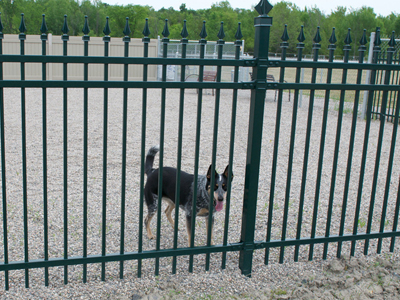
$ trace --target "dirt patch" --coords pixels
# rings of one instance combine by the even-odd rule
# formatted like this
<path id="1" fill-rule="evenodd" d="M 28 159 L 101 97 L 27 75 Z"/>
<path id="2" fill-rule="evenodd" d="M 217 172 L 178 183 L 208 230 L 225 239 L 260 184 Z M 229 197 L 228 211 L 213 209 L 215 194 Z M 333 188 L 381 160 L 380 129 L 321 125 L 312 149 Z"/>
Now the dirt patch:
<path id="1" fill-rule="evenodd" d="M 202 280 L 205 284 L 200 284 L 196 290 L 190 290 L 185 282 L 189 279 L 186 275 L 181 278 L 168 277 L 160 281 L 155 287 L 150 289 L 147 296 L 132 295 L 138 299 L 400 299 L 400 262 L 391 255 L 384 255 L 375 255 L 356 258 L 350 258 L 346 257 L 325 261 L 292 263 L 281 265 L 264 266 L 259 274 L 255 272 L 251 278 L 230 278 L 223 272 L 216 274 L 211 273 L 201 279 L 198 274 L 193 276 L 198 280 Z M 219 289 L 215 289 L 208 281 L 210 276 L 220 283 Z M 262 276 L 269 268 L 271 278 L 266 278 Z"/>

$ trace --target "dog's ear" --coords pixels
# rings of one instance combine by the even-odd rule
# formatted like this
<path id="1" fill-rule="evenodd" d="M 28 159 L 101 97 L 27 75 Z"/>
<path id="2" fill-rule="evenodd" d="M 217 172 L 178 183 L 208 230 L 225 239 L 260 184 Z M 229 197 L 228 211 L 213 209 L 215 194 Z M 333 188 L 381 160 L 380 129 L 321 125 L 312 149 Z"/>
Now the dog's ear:
<path id="1" fill-rule="evenodd" d="M 210 165 L 207 173 L 207 180 L 210 180 L 211 178 L 211 171 L 212 165 Z"/>
<path id="2" fill-rule="evenodd" d="M 211 178 L 211 171 L 212 165 L 210 165 L 207 173 L 207 178 L 210 182 Z M 217 171 L 214 170 L 214 176 L 217 177 L 218 175 Z"/>
<path id="3" fill-rule="evenodd" d="M 229 165 L 227 165 L 223 174 L 226 178 L 228 178 L 229 172 Z M 234 177 L 233 172 L 232 174 L 231 181 L 232 181 Z"/>

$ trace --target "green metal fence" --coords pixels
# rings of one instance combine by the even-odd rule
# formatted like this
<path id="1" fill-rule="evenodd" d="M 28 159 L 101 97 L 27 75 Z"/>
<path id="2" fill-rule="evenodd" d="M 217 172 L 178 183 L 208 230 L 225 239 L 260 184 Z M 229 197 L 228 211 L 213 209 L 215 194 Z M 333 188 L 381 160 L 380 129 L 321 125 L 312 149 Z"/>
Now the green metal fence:
<path id="1" fill-rule="evenodd" d="M 390 63 L 395 64 L 400 64 L 400 46 L 398 43 L 399 39 L 395 39 L 394 31 L 390 39 L 382 39 L 382 49 L 379 55 L 378 59 L 378 63 L 384 64 L 389 63 L 389 56 L 391 60 Z M 383 70 L 377 72 L 376 79 L 376 83 L 382 84 L 385 80 L 392 85 L 400 86 L 399 75 L 399 71 L 394 71 L 388 74 Z M 397 99 L 398 90 L 396 91 L 390 91 L 388 97 L 387 109 L 386 114 L 387 121 L 394 122 L 395 116 L 396 99 Z M 380 117 L 379 109 L 382 102 L 382 91 L 377 91 L 374 96 L 373 109 L 373 116 L 376 120 L 376 118 Z M 377 34 L 379 34 L 379 28 L 377 28 Z"/>
<path id="2" fill-rule="evenodd" d="M 1 146 L 3 255 L 0 270 L 4 272 L 5 289 L 9 288 L 9 272 L 13 270 L 25 270 L 25 284 L 28 288 L 30 269 L 44 268 L 45 285 L 49 285 L 49 268 L 64 266 L 64 284 L 68 283 L 68 266 L 83 265 L 82 281 L 87 282 L 87 264 L 101 264 L 101 279 L 106 280 L 106 263 L 120 262 L 120 278 L 124 278 L 124 267 L 127 260 L 137 261 L 137 277 L 142 276 L 142 260 L 155 259 L 155 275 L 160 274 L 160 258 L 172 257 L 172 273 L 176 273 L 179 256 L 189 256 L 189 271 L 193 272 L 195 255 L 206 254 L 205 269 L 210 269 L 210 253 L 222 253 L 222 269 L 227 265 L 227 252 L 239 252 L 239 267 L 243 274 L 250 276 L 255 250 L 265 249 L 265 264 L 269 263 L 272 249 L 279 250 L 279 262 L 284 262 L 286 249 L 294 247 L 294 260 L 298 262 L 300 247 L 309 247 L 308 260 L 314 259 L 314 246 L 323 245 L 322 258 L 327 258 L 330 244 L 337 245 L 336 256 L 341 257 L 343 243 L 351 243 L 350 254 L 355 255 L 357 241 L 364 240 L 364 254 L 369 253 L 369 241 L 378 239 L 377 252 L 382 252 L 382 241 L 390 239 L 390 251 L 394 251 L 395 239 L 400 233 L 397 227 L 399 214 L 400 194 L 394 164 L 399 155 L 395 153 L 399 113 L 398 93 L 389 148 L 382 148 L 386 126 L 383 117 L 378 124 L 379 130 L 377 143 L 371 144 L 369 139 L 371 127 L 377 125 L 372 119 L 373 92 L 368 99 L 366 122 L 358 119 L 360 92 L 365 91 L 382 91 L 382 115 L 386 110 L 388 94 L 398 91 L 398 86 L 392 85 L 388 76 L 400 69 L 399 64 L 393 64 L 392 47 L 388 49 L 387 64 L 377 64 L 380 51 L 379 34 L 374 43 L 374 60 L 372 64 L 363 63 L 367 40 L 364 34 L 360 42 L 358 63 L 350 63 L 348 59 L 352 41 L 349 29 L 345 42 L 343 63 L 333 62 L 336 38 L 334 29 L 329 40 L 329 62 L 318 61 L 321 38 L 317 27 L 313 48 L 313 61 L 301 61 L 305 38 L 302 27 L 297 40 L 297 61 L 285 60 L 289 37 L 285 26 L 282 38 L 282 55 L 280 60 L 268 59 L 269 35 L 273 19 L 266 14 L 273 8 L 267 1 L 262 0 L 256 7 L 254 59 L 245 60 L 239 59 L 242 34 L 238 24 L 235 59 L 222 59 L 224 43 L 223 22 L 218 35 L 218 59 L 206 59 L 204 51 L 207 40 L 206 26 L 204 22 L 199 41 L 200 53 L 199 58 L 186 58 L 187 32 L 185 22 L 182 31 L 182 58 L 168 58 L 169 33 L 167 20 L 163 32 L 163 58 L 148 58 L 149 29 L 147 20 L 143 31 L 144 57 L 129 57 L 130 30 L 128 19 L 124 31 L 125 52 L 123 57 L 109 56 L 110 32 L 107 19 L 104 31 L 104 56 L 89 56 L 90 31 L 86 17 L 83 29 L 83 55 L 68 56 L 68 28 L 66 15 L 63 30 L 64 51 L 62 56 L 46 56 L 46 26 L 44 14 L 41 30 L 42 55 L 24 55 L 25 26 L 23 14 L 20 29 L 20 55 L 8 55 L 2 53 L 2 40 L 7 37 L 0 33 L 0 112 Z M 155 125 L 148 122 L 149 89 L 161 89 L 159 124 L 159 167 L 164 167 L 164 153 L 167 91 L 171 89 L 179 90 L 177 149 L 176 163 L 178 182 L 182 166 L 185 94 L 186 89 L 197 89 L 197 114 L 195 120 L 194 187 L 197 187 L 200 164 L 200 148 L 204 89 L 215 89 L 212 146 L 210 161 L 214 169 L 217 164 L 217 148 L 221 94 L 225 90 L 232 90 L 232 105 L 229 140 L 229 177 L 235 168 L 234 161 L 236 123 L 239 90 L 250 90 L 248 137 L 246 155 L 240 240 L 228 243 L 232 187 L 229 182 L 228 188 L 222 244 L 211 245 L 211 225 L 208 230 L 206 246 L 195 246 L 195 218 L 193 218 L 190 247 L 178 247 L 179 205 L 175 211 L 175 223 L 172 248 L 163 248 L 160 241 L 161 231 L 161 205 L 158 205 L 156 242 L 154 251 L 143 249 L 143 212 L 144 162 L 146 151 L 147 128 Z M 26 93 L 32 88 L 42 89 L 42 134 L 43 172 L 41 186 L 43 193 L 43 218 L 39 218 L 43 231 L 43 252 L 40 259 L 30 259 L 28 221 L 31 216 L 29 206 L 26 138 L 27 140 Z M 7 168 L 5 126 L 7 93 L 9 89 L 21 91 L 21 193 L 23 220 L 23 261 L 11 261 L 8 242 L 11 238 L 8 208 L 12 200 L 7 197 Z M 62 211 L 63 257 L 51 257 L 49 247 L 49 187 L 47 149 L 51 144 L 48 134 L 47 92 L 53 88 L 62 88 L 62 131 L 63 207 Z M 69 206 L 73 204 L 69 192 L 70 168 L 68 152 L 70 123 L 68 122 L 69 96 L 74 88 L 83 90 L 82 169 L 83 180 L 82 203 L 82 256 L 69 256 Z M 109 97 L 110 89 L 122 89 L 123 112 L 122 119 L 121 157 L 120 240 L 119 253 L 109 253 L 107 249 L 108 199 L 107 195 L 108 149 L 108 110 L 114 100 Z M 90 121 L 89 93 L 92 88 L 100 88 L 103 92 L 102 130 L 101 221 L 99 232 L 101 236 L 101 251 L 94 253 L 88 244 L 88 212 L 90 205 L 88 199 L 93 192 L 88 187 L 89 174 L 88 147 Z M 129 92 L 133 89 L 141 89 L 141 128 L 136 128 L 140 133 L 140 172 L 134 176 L 140 177 L 138 219 L 127 222 L 125 208 L 132 199 L 126 199 L 129 186 L 127 168 L 131 163 L 127 155 Z M 338 195 L 338 170 L 343 158 L 342 150 L 344 141 L 343 119 L 346 115 L 344 98 L 347 91 L 355 92 L 348 143 L 346 143 L 343 193 Z M 271 166 L 267 181 L 269 188 L 265 202 L 268 208 L 267 217 L 260 220 L 266 223 L 265 238 L 256 242 L 256 222 L 262 217 L 257 208 L 261 189 L 266 189 L 260 183 L 260 169 Z M 279 90 L 276 106 L 275 128 L 265 132 L 264 126 L 266 90 Z M 330 106 L 330 93 L 333 89 L 341 92 L 336 118 L 336 136 L 326 136 Z M 294 100 L 289 102 L 292 107 L 290 132 L 281 131 L 283 112 L 283 96 L 286 89 L 294 89 Z M 306 131 L 297 128 L 300 90 L 310 90 Z M 353 165 L 357 126 L 361 121 L 364 126 L 359 168 L 355 173 Z M 128 252 L 125 247 L 128 227 L 131 222 L 138 223 L 137 251 Z M 3 80 L 3 63 L 20 63 L 21 81 Z M 60 80 L 46 80 L 46 64 L 59 63 L 63 65 L 64 77 Z M 25 80 L 24 71 L 26 64 L 41 64 L 43 80 Z M 124 65 L 124 81 L 108 81 L 108 67 L 113 64 Z M 104 81 L 93 81 L 88 79 L 88 69 L 91 64 L 102 64 L 104 68 Z M 71 63 L 83 65 L 83 81 L 68 81 L 68 67 Z M 355 209 L 350 228 L 346 225 L 350 219 L 347 204 L 350 200 L 351 180 L 356 179 Z M 369 171 L 367 160 L 374 144 L 371 193 L 365 193 L 364 178 Z M 294 181 L 300 182 L 300 190 L 296 197 L 295 227 L 289 223 Z M 132 65 L 143 65 L 143 81 L 128 81 L 128 68 Z M 147 73 L 149 65 L 162 65 L 162 81 L 148 81 Z M 199 66 L 199 82 L 185 82 L 185 69 L 187 65 Z M 180 66 L 180 82 L 168 82 L 166 77 L 168 64 Z M 217 66 L 217 82 L 202 82 L 205 66 Z M 264 136 L 274 141 L 271 160 L 262 161 Z M 310 150 L 311 138 L 316 128 L 320 133 L 317 157 L 312 159 Z M 238 82 L 240 67 L 252 67 L 252 82 Z M 332 161 L 324 161 L 327 139 L 335 139 Z M 234 68 L 234 79 L 230 82 L 221 82 L 222 67 Z M 269 68 L 279 68 L 279 82 L 270 82 L 266 80 Z M 316 103 L 323 103 L 321 124 L 316 124 L 313 117 Z M 301 68 L 312 69 L 311 82 L 300 83 Z M 386 172 L 383 197 L 377 192 L 378 182 L 384 167 Z M 321 68 L 327 69 L 327 83 L 316 83 L 317 71 Z M 330 178 L 329 194 L 323 196 L 321 183 L 323 175 Z M 276 206 L 278 202 L 283 204 L 282 222 L 273 222 L 278 210 Z M 340 223 L 334 226 L 331 219 L 339 201 Z M 347 73 L 357 71 L 357 84 L 347 84 Z M 372 70 L 370 84 L 361 84 L 364 70 Z M 360 212 L 368 211 L 365 231 L 360 228 Z M 342 70 L 341 84 L 332 82 L 333 70 Z M 376 84 L 376 72 L 383 69 L 387 75 L 382 83 Z M 385 230 L 389 203 L 392 212 L 391 230 Z M 280 148 L 280 139 L 290 138 L 287 153 Z M 317 160 L 316 177 L 311 180 L 310 162 Z M 301 162 L 301 175 L 297 178 L 293 168 L 298 158 Z M 304 136 L 301 154 L 296 152 L 296 140 Z M 277 177 L 283 173 L 286 179 L 284 187 L 277 185 Z M 319 224 L 322 206 L 326 208 L 323 229 Z M 313 202 L 312 213 L 305 215 L 308 198 Z M 304 217 L 311 219 L 310 232 L 304 230 Z M 295 71 L 295 81 L 290 81 L 285 75 L 290 69 Z M 315 90 L 323 90 L 326 96 L 322 100 L 315 97 Z M 382 202 L 380 215 L 376 221 L 375 204 Z M 271 229 L 280 226 L 280 236 L 276 239 Z M 389 152 L 388 159 L 381 168 L 383 151 Z M 361 206 L 366 194 L 369 199 L 368 209 Z M 281 156 L 287 157 L 284 168 L 279 162 Z M 378 231 L 373 231 L 373 221 L 380 223 Z M 309 181 L 313 181 L 312 192 L 314 196 L 309 196 Z M 276 196 L 278 192 L 285 194 L 282 198 Z"/>

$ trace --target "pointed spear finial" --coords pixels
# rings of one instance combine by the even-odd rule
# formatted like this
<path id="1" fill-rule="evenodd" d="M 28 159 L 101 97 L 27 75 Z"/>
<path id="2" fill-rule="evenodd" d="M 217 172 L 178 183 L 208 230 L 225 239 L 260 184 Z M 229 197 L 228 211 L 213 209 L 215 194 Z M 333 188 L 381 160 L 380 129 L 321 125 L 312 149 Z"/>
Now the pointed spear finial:
<path id="1" fill-rule="evenodd" d="M 41 34 L 46 34 L 47 30 L 48 30 L 47 25 L 45 19 L 45 14 L 42 14 L 42 22 L 40 30 L 43 33 Z"/>
<path id="2" fill-rule="evenodd" d="M 20 33 L 25 33 L 26 29 L 24 17 L 24 13 L 21 13 L 21 22 L 19 28 Z"/>
<path id="3" fill-rule="evenodd" d="M 107 36 L 109 36 L 111 32 L 111 30 L 109 24 L 109 18 L 107 15 L 106 20 L 105 28 L 103 29 L 103 33 Z"/>
<path id="4" fill-rule="evenodd" d="M 266 15 L 270 12 L 273 7 L 267 0 L 262 0 L 255 6 L 255 10 L 260 14 L 258 15 Z"/>
<path id="5" fill-rule="evenodd" d="M 321 40 L 320 31 L 320 26 L 317 26 L 317 31 L 315 36 L 313 40 L 317 45 Z"/>
<path id="6" fill-rule="evenodd" d="M 129 36 L 131 32 L 129 25 L 129 19 L 130 18 L 126 17 L 126 23 L 124 28 L 123 33 L 125 36 Z"/>
<path id="7" fill-rule="evenodd" d="M 145 21 L 145 25 L 143 30 L 142 33 L 145 37 L 147 37 L 151 34 L 150 33 L 148 22 L 148 18 L 146 18 Z"/>
<path id="8" fill-rule="evenodd" d="M 165 19 L 165 23 L 164 28 L 162 34 L 164 37 L 165 38 L 167 38 L 170 34 L 168 27 L 168 19 Z"/>
<path id="9" fill-rule="evenodd" d="M 224 39 L 225 35 L 223 26 L 224 22 L 221 21 L 220 29 L 217 35 L 217 36 L 220 40 Z"/>
<path id="10" fill-rule="evenodd" d="M 305 39 L 304 32 L 304 25 L 301 25 L 301 30 L 297 39 L 300 43 L 303 43 Z"/>
<path id="11" fill-rule="evenodd" d="M 348 45 L 352 43 L 352 41 L 350 33 L 351 29 L 349 28 L 348 27 L 348 32 L 344 41 L 345 44 Z"/>
<path id="12" fill-rule="evenodd" d="M 392 31 L 392 32 L 391 38 L 388 44 L 390 47 L 394 48 L 396 46 L 395 35 L 395 31 Z"/>
<path id="13" fill-rule="evenodd" d="M 182 21 L 184 22 L 182 32 L 181 30 L 181 35 L 183 39 L 186 39 L 187 38 L 189 34 L 187 30 L 186 21 L 187 20 Z"/>
<path id="14" fill-rule="evenodd" d="M 366 29 L 364 29 L 363 32 L 363 34 L 361 38 L 359 43 L 364 46 L 365 45 L 366 45 L 368 41 L 367 40 L 366 33 Z"/>
<path id="15" fill-rule="evenodd" d="M 284 32 L 283 33 L 281 37 L 281 40 L 284 42 L 286 42 L 290 39 L 289 38 L 287 30 L 287 24 L 285 24 Z"/>
<path id="16" fill-rule="evenodd" d="M 206 26 L 205 27 L 206 21 L 203 21 L 203 24 L 202 29 L 200 35 L 201 39 L 205 39 L 207 37 Z"/>
<path id="17" fill-rule="evenodd" d="M 241 40 L 243 36 L 241 30 L 241 22 L 238 22 L 238 28 L 235 35 L 236 40 Z"/>
<path id="18" fill-rule="evenodd" d="M 337 39 L 335 33 L 335 27 L 333 27 L 331 37 L 330 35 L 329 41 L 331 44 L 335 44 L 337 41 Z"/>
<path id="19" fill-rule="evenodd" d="M 91 31 L 90 30 L 88 22 L 88 17 L 89 16 L 85 15 L 85 19 L 84 26 L 82 30 L 82 33 L 83 31 L 84 35 L 89 35 L 87 34 Z"/>
<path id="20" fill-rule="evenodd" d="M 380 32 L 380 27 L 376 27 L 376 33 L 374 42 L 374 46 L 378 47 L 381 43 Z"/>
<path id="21" fill-rule="evenodd" d="M 67 16 L 65 13 L 64 17 L 64 21 L 63 26 L 61 30 L 65 35 L 67 35 L 69 31 L 69 29 L 67 21 Z"/>

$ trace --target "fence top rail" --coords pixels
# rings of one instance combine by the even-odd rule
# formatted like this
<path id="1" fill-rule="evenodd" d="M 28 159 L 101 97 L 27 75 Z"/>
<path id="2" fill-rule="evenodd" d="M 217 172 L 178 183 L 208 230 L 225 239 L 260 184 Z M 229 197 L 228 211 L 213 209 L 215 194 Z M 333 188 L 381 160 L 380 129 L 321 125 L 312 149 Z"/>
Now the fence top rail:
<path id="1" fill-rule="evenodd" d="M 208 89 L 252 89 L 255 87 L 269 89 L 286 89 L 309 90 L 343 90 L 362 91 L 366 90 L 373 91 L 396 91 L 400 88 L 396 85 L 372 84 L 336 84 L 316 83 L 302 83 L 256 82 L 252 81 L 246 82 L 200 82 L 194 81 L 184 82 L 178 81 L 174 82 L 150 81 L 142 82 L 144 81 L 101 81 L 91 80 L 87 81 L 77 80 L 71 80 L 67 81 L 59 80 L 0 80 L 0 88 L 35 88 L 39 87 L 44 88 L 128 88 L 157 88 L 180 89 L 184 88 L 189 89 L 197 89 L 201 88 Z"/>
<path id="2" fill-rule="evenodd" d="M 12 62 L 35 63 L 77 63 L 100 64 L 126 64 L 149 65 L 187 65 L 220 66 L 243 66 L 250 67 L 256 64 L 254 59 L 237 60 L 233 59 L 225 59 L 221 60 L 215 59 L 208 59 L 188 58 L 184 59 L 180 58 L 169 58 L 147 57 L 119 57 L 106 56 L 108 57 L 100 56 L 71 56 L 45 55 L 14 55 L 4 54 L 0 56 L 0 62 Z"/>
<path id="3" fill-rule="evenodd" d="M 251 67 L 255 65 L 257 61 L 256 59 L 225 59 L 221 60 L 217 59 L 180 58 L 136 57 L 131 57 L 77 56 L 37 55 L 12 55 L 4 54 L 0 56 L 0 62 L 41 63 L 66 63 L 111 64 L 126 64 L 149 65 L 185 65 L 208 66 L 234 66 Z M 389 70 L 400 71 L 400 64 L 395 64 L 388 65 L 386 64 L 360 63 L 327 62 L 313 61 L 293 61 L 271 60 L 264 60 L 268 67 L 288 67 L 311 68 L 353 69 L 360 70 Z"/>

